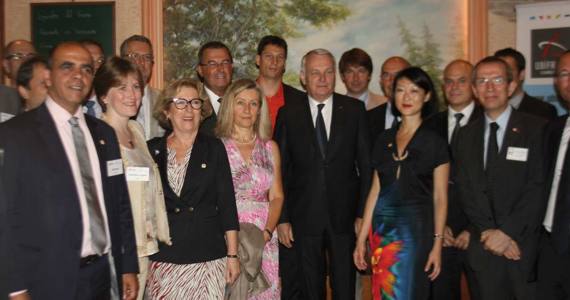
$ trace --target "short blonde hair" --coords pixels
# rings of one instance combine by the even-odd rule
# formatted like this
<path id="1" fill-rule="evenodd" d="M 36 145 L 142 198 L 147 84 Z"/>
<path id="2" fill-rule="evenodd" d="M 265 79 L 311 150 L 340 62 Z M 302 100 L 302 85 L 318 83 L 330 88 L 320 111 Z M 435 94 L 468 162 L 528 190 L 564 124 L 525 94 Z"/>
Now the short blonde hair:
<path id="1" fill-rule="evenodd" d="M 153 111 L 153 116 L 159 123 L 159 125 L 165 129 L 170 130 L 172 129 L 172 125 L 170 121 L 166 118 L 165 112 L 169 110 L 169 106 L 172 102 L 172 98 L 174 98 L 179 91 L 183 88 L 190 88 L 195 89 L 198 94 L 200 94 L 201 86 L 199 82 L 193 79 L 180 79 L 173 82 L 166 87 L 162 92 L 158 100 L 155 104 Z M 203 105 L 201 109 L 201 121 L 208 117 L 212 114 L 213 109 L 210 102 L 203 99 L 204 100 Z"/>
<path id="2" fill-rule="evenodd" d="M 258 99 L 260 103 L 260 113 L 256 120 L 253 130 L 261 140 L 267 140 L 271 139 L 271 122 L 269 116 L 269 111 L 267 102 L 261 89 L 256 82 L 250 79 L 239 79 L 241 80 L 234 81 L 228 88 L 222 100 L 218 114 L 218 119 L 215 132 L 218 137 L 230 137 L 234 127 L 234 118 L 233 113 L 237 95 L 245 90 L 255 90 L 258 95 Z"/>

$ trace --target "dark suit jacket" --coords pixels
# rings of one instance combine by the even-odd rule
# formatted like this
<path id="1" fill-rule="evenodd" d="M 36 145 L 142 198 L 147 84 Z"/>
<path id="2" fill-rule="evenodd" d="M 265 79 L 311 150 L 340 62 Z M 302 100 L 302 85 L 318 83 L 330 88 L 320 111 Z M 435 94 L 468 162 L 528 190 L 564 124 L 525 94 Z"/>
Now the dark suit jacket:
<path id="1" fill-rule="evenodd" d="M 385 128 L 386 116 L 386 112 L 388 105 L 387 103 L 384 103 L 366 112 L 366 115 L 370 130 L 371 138 L 372 145 L 374 145 L 376 139 L 379 135 L 381 133 L 387 128 Z"/>
<path id="2" fill-rule="evenodd" d="M 517 111 L 523 112 L 543 118 L 549 121 L 553 120 L 558 116 L 556 109 L 553 105 L 524 93 L 524 96 Z"/>
<path id="3" fill-rule="evenodd" d="M 38 108 L 20 115 L 0 125 L 0 147 L 5 149 L 4 174 L 5 192 L 8 205 L 8 218 L 12 248 L 9 255 L 13 263 L 10 267 L 10 279 L 9 284 L 11 292 L 27 289 L 33 299 L 74 299 L 78 279 L 82 240 L 82 220 L 78 196 L 70 166 L 54 122 L 45 104 Z M 107 161 L 121 159 L 118 142 L 113 129 L 102 121 L 86 115 L 86 121 L 94 141 L 99 158 L 108 223 L 111 237 L 111 249 L 113 253 L 118 282 L 118 287 L 122 287 L 120 275 L 126 273 L 138 273 L 137 254 L 128 192 L 124 175 L 107 176 Z"/>
<path id="4" fill-rule="evenodd" d="M 8 226 L 7 219 L 7 210 L 6 199 L 4 194 L 3 181 L 4 176 L 3 171 L 3 159 L 4 157 L 2 148 L 0 148 L 0 262 L 2 262 L 2 268 L 0 268 L 0 299 L 7 299 L 9 292 L 8 285 L 8 281 L 9 269 L 8 264 L 10 260 L 8 249 L 10 239 L 9 239 L 7 231 Z"/>
<path id="5" fill-rule="evenodd" d="M 517 242 L 522 253 L 522 258 L 520 262 L 522 272 L 529 274 L 533 266 L 536 250 L 540 219 L 544 215 L 540 211 L 543 199 L 543 131 L 545 123 L 542 119 L 513 110 L 510 117 L 494 172 L 494 182 L 488 186 L 483 163 L 485 118 L 481 117 L 463 128 L 458 136 L 455 152 L 456 183 L 463 208 L 474 231 L 471 235 L 471 241 L 467 250 L 468 260 L 479 262 L 473 268 L 490 268 L 489 259 L 493 254 L 483 249 L 480 241 L 480 233 L 489 229 L 499 229 Z M 528 149 L 527 161 L 506 160 L 508 147 L 515 147 Z M 488 196 L 491 192 L 494 199 L 491 205 Z"/>
<path id="6" fill-rule="evenodd" d="M 199 132 L 203 134 L 211 136 L 215 136 L 214 131 L 217 121 L 217 115 L 215 111 L 214 111 L 212 107 L 212 114 L 203 120 L 200 125 Z M 212 106 L 211 102 L 212 101 L 217 101 L 217 99 L 209 99 L 208 93 L 206 91 L 203 83 L 200 83 L 199 90 L 199 97 L 205 101 L 204 105 Z"/>
<path id="7" fill-rule="evenodd" d="M 280 148 L 282 159 L 285 200 L 280 222 L 290 222 L 298 234 L 319 234 L 329 223 L 336 233 L 349 233 L 354 231 L 353 224 L 356 216 L 361 216 L 365 200 L 370 187 L 371 178 L 369 133 L 365 116 L 365 111 L 363 103 L 335 93 L 333 97 L 332 117 L 326 158 L 322 157 L 317 142 L 307 95 L 297 101 L 290 101 L 279 110 L 276 127 L 275 138 Z"/>
<path id="8" fill-rule="evenodd" d="M 17 115 L 22 110 L 21 100 L 16 90 L 12 88 L 0 84 L 0 112 L 9 114 L 13 115 Z"/>
<path id="9" fill-rule="evenodd" d="M 563 164 L 562 175 L 559 182 L 558 191 L 554 213 L 552 239 L 554 246 L 559 253 L 567 255 L 570 254 L 570 193 L 569 189 L 570 185 L 570 156 L 566 154 Z M 560 143 L 565 125 L 568 115 L 559 117 L 548 124 L 546 131 L 545 138 L 545 158 L 546 180 L 544 196 L 545 196 L 544 205 L 541 211 L 545 212 L 546 207 L 548 203 L 558 155 Z"/>
<path id="10" fill-rule="evenodd" d="M 169 184 L 167 172 L 167 155 L 166 137 L 152 139 L 148 143 L 150 152 L 159 168 L 162 181 L 171 237 L 173 245 L 160 244 L 160 252 L 152 256 L 150 260 L 182 264 L 210 261 L 227 256 L 224 232 L 231 230 L 239 230 L 236 203 L 230 167 L 224 145 L 219 139 L 199 133 L 196 138 L 193 147 L 182 189 L 179 198 L 174 192 Z"/>
<path id="11" fill-rule="evenodd" d="M 446 224 L 451 228 L 454 235 L 457 235 L 466 228 L 468 224 L 467 219 L 461 207 L 455 186 L 454 181 L 450 179 L 448 189 L 448 207 L 447 220 Z M 448 110 L 447 110 L 434 114 L 425 121 L 423 125 L 433 130 L 447 141 L 449 141 L 448 122 Z M 479 105 L 476 105 L 467 123 L 470 124 L 475 120 L 483 116 L 483 110 Z M 451 162 L 454 166 L 453 158 L 453 154 Z"/>

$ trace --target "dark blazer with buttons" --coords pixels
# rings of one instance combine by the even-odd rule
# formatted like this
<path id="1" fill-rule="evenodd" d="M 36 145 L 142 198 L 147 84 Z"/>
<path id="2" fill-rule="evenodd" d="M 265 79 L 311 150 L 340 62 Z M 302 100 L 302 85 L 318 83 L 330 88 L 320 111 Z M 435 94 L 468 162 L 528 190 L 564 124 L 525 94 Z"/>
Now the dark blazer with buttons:
<path id="1" fill-rule="evenodd" d="M 457 197 L 457 192 L 455 188 L 453 180 L 450 180 L 448 190 L 448 204 L 447 225 L 451 228 L 454 235 L 457 235 L 466 228 L 468 223 Z M 448 122 L 448 111 L 447 109 L 429 117 L 422 125 L 433 130 L 447 141 L 449 141 Z M 483 116 L 483 111 L 481 107 L 476 104 L 467 124 L 471 123 L 475 120 Z M 452 155 L 452 168 L 454 164 Z"/>
<path id="2" fill-rule="evenodd" d="M 3 177 L 6 200 L 8 205 L 8 218 L 10 239 L 9 266 L 9 290 L 13 292 L 27 289 L 33 299 L 74 299 L 77 284 L 79 277 L 83 226 L 79 200 L 71 169 L 62 143 L 52 118 L 44 103 L 38 108 L 22 114 L 0 125 L 0 148 L 4 148 L 4 162 Z M 138 265 L 130 202 L 124 174 L 109 176 L 107 172 L 107 162 L 121 159 L 119 146 L 114 130 L 104 122 L 90 116 L 86 115 L 86 122 L 94 141 L 100 164 L 106 210 L 111 239 L 111 248 L 114 259 L 119 289 L 122 294 L 121 273 L 138 273 Z M 6 267 L 2 260 L 2 268 Z"/>
<path id="3" fill-rule="evenodd" d="M 519 261 L 523 274 L 530 274 L 536 255 L 540 222 L 544 214 L 542 209 L 544 180 L 543 171 L 543 134 L 545 123 L 543 119 L 513 110 L 509 120 L 495 168 L 495 175 L 492 184 L 487 184 L 483 162 L 485 117 L 481 117 L 461 129 L 453 152 L 457 171 L 455 180 L 462 206 L 474 231 L 471 235 L 471 241 L 467 250 L 468 261 L 477 263 L 472 265 L 473 269 L 490 268 L 492 253 L 484 250 L 480 241 L 480 233 L 489 229 L 499 229 L 517 242 L 522 253 L 522 259 Z M 507 152 L 510 147 L 529 149 L 526 161 L 507 160 Z M 494 195 L 492 204 L 487 196 L 490 192 Z"/>
<path id="4" fill-rule="evenodd" d="M 0 268 L 0 299 L 7 299 L 9 294 L 8 283 L 9 268 L 5 266 L 9 261 L 8 247 L 10 239 L 7 235 L 7 229 L 8 225 L 7 220 L 7 214 L 6 199 L 4 195 L 3 180 L 3 150 L 4 149 L 0 148 L 0 260 L 4 267 Z"/>
<path id="5" fill-rule="evenodd" d="M 517 111 L 523 112 L 540 117 L 548 121 L 552 121 L 557 117 L 557 113 L 556 108 L 552 105 L 546 102 L 531 96 L 524 92 L 524 96 L 521 102 Z"/>
<path id="6" fill-rule="evenodd" d="M 370 187 L 371 178 L 370 157 L 370 137 L 366 120 L 364 104 L 351 98 L 334 93 L 333 98 L 331 123 L 326 158 L 322 157 L 317 141 L 309 105 L 309 98 L 305 95 L 297 101 L 289 101 L 279 111 L 276 124 L 275 139 L 279 146 L 281 154 L 285 200 L 281 216 L 280 223 L 290 222 L 297 234 L 319 234 L 329 222 L 336 234 L 346 234 L 354 231 L 353 224 L 357 216 L 362 216 L 364 203 Z"/>
<path id="7" fill-rule="evenodd" d="M 370 131 L 371 139 L 371 143 L 374 144 L 376 140 L 380 133 L 382 133 L 385 129 L 386 115 L 386 111 L 388 106 L 387 102 L 386 102 L 366 112 L 366 116 L 368 123 Z"/>
<path id="8" fill-rule="evenodd" d="M 167 151 L 166 136 L 153 139 L 148 142 L 149 149 L 160 171 L 166 205 L 170 232 L 172 240 L 172 246 L 160 243 L 158 253 L 152 256 L 150 260 L 180 264 L 186 264 L 204 262 L 225 257 L 227 253 L 225 237 L 225 231 L 239 230 L 236 203 L 231 173 L 226 151 L 222 142 L 214 137 L 198 133 L 193 146 L 180 196 L 176 195 L 170 186 L 167 173 Z"/>

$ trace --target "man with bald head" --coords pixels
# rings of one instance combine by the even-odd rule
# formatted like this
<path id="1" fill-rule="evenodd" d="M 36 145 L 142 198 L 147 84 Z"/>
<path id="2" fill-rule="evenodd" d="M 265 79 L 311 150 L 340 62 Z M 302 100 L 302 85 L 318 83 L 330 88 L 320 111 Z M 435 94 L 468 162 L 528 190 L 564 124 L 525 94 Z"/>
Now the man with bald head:
<path id="1" fill-rule="evenodd" d="M 50 54 L 49 63 L 48 98 L 39 108 L 24 113 L 0 125 L 0 147 L 3 151 L 4 165 L 3 172 L 4 200 L 7 206 L 8 230 L 11 241 L 8 285 L 12 299 L 110 299 L 124 296 L 124 299 L 135 299 L 138 289 L 136 274 L 138 270 L 136 250 L 130 204 L 117 138 L 112 128 L 96 118 L 83 114 L 81 104 L 91 89 L 93 77 L 93 61 L 89 53 L 81 44 L 74 42 L 64 42 L 55 47 Z"/>
<path id="2" fill-rule="evenodd" d="M 409 62 L 403 58 L 398 56 L 394 56 L 387 59 L 383 64 L 381 68 L 380 81 L 380 85 L 383 92 L 387 99 L 386 102 L 367 112 L 367 116 L 370 128 L 371 137 L 373 143 L 379 134 L 385 130 L 389 129 L 396 124 L 398 120 L 392 113 L 391 105 L 392 107 L 393 94 L 392 96 L 394 79 L 398 72 L 410 66 Z"/>
<path id="3" fill-rule="evenodd" d="M 299 299 L 325 299 L 326 257 L 328 262 L 333 299 L 355 299 L 355 267 L 351 259 L 355 243 L 355 229 L 361 221 L 365 201 L 371 182 L 369 133 L 365 118 L 365 108 L 363 103 L 352 98 L 334 93 L 336 71 L 334 56 L 326 49 L 313 49 L 302 58 L 300 78 L 307 90 L 307 95 L 297 101 L 288 101 L 278 112 L 275 139 L 279 145 L 282 158 L 283 185 L 286 197 L 278 226 L 279 240 L 283 244 L 294 249 L 297 259 L 298 279 L 302 294 Z"/>
<path id="4" fill-rule="evenodd" d="M 445 68 L 443 74 L 443 83 L 442 88 L 447 105 L 447 109 L 432 116 L 424 122 L 425 126 L 431 128 L 447 141 L 452 144 L 458 133 L 460 128 L 472 122 L 483 115 L 483 111 L 474 99 L 471 84 L 473 66 L 467 61 L 458 59 L 449 63 Z M 440 275 L 434 282 L 432 290 L 432 299 L 460 299 L 460 279 L 464 258 L 464 251 L 469 245 L 470 234 L 466 227 L 467 225 L 466 218 L 462 210 L 455 187 L 451 181 L 448 192 L 448 214 L 447 223 L 444 233 L 444 247 L 442 251 L 442 261 L 445 266 Z M 470 286 L 470 291 L 474 298 L 475 286 Z M 469 272 L 467 278 L 471 277 Z M 454 162 L 452 157 L 452 167 Z"/>
<path id="5" fill-rule="evenodd" d="M 16 90 L 18 69 L 22 63 L 37 53 L 34 47 L 29 41 L 23 40 L 14 40 L 7 44 L 4 50 L 3 66 L 5 73 L 10 80 L 9 86 L 0 85 L 0 123 L 6 121 L 16 115 L 21 111 L 21 102 Z"/>
<path id="6" fill-rule="evenodd" d="M 567 114 L 552 121 L 546 129 L 546 142 L 547 150 L 545 154 L 547 175 L 545 199 L 546 212 L 542 221 L 542 231 L 539 248 L 540 250 L 538 264 L 538 299 L 570 299 L 570 190 L 570 156 L 569 152 L 570 130 L 570 120 Z M 561 101 L 566 108 L 570 108 L 570 51 L 566 51 L 557 61 L 556 72 L 554 80 L 554 85 Z"/>

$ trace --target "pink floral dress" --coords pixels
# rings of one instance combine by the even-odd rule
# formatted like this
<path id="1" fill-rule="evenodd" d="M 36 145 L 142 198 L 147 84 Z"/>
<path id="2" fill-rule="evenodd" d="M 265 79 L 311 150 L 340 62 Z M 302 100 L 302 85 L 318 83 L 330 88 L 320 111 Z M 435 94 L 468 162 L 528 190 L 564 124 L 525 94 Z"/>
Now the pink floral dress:
<path id="1" fill-rule="evenodd" d="M 272 184 L 273 176 L 273 163 L 271 145 L 270 141 L 264 141 L 258 138 L 255 142 L 254 148 L 252 152 L 250 162 L 246 162 L 241 155 L 238 148 L 233 140 L 228 138 L 223 138 L 222 140 L 225 146 L 230 164 L 236 197 L 239 222 L 245 222 L 252 223 L 264 231 L 269 212 L 269 204 L 268 193 Z M 263 252 L 262 265 L 262 269 L 268 280 L 271 285 L 269 289 L 257 295 L 252 296 L 248 299 L 280 299 L 280 293 L 278 271 L 278 241 L 276 233 L 271 240 L 266 244 Z"/>

